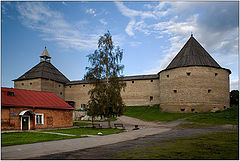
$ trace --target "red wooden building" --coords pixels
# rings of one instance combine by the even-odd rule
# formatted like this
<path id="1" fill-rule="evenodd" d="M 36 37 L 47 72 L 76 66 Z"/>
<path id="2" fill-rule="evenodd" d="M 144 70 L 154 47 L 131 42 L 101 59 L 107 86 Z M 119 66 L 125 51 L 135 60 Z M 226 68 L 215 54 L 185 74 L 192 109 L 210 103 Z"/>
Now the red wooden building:
<path id="1" fill-rule="evenodd" d="M 46 128 L 57 127 L 69 127 L 73 125 L 73 107 L 72 107 L 62 99 L 53 93 L 28 90 L 8 88 L 3 88 L 2 86 L 1 91 L 1 130 L 25 130 Z"/>

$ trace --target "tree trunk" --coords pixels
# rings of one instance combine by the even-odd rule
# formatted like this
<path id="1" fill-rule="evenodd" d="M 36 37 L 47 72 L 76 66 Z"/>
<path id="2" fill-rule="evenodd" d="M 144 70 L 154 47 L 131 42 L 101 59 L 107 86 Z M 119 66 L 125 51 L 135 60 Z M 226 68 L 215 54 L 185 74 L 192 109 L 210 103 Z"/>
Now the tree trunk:
<path id="1" fill-rule="evenodd" d="M 108 128 L 111 128 L 110 122 L 110 118 L 108 118 Z"/>

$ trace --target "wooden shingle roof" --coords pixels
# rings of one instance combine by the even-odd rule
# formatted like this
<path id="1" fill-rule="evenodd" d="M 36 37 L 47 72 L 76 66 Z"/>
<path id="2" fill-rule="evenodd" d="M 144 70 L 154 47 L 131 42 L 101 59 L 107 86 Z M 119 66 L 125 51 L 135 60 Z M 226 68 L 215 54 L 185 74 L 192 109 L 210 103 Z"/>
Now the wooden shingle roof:
<path id="1" fill-rule="evenodd" d="M 16 79 L 12 81 L 17 81 L 31 79 L 40 78 L 49 79 L 58 82 L 62 83 L 66 83 L 70 82 L 60 71 L 49 62 L 45 61 L 42 61 L 27 72 L 21 76 L 17 79 Z"/>
<path id="2" fill-rule="evenodd" d="M 205 66 L 212 67 L 221 68 L 220 66 L 208 53 L 199 43 L 192 35 L 190 38 L 183 47 L 180 51 L 170 63 L 165 70 L 181 67 L 192 66 Z"/>

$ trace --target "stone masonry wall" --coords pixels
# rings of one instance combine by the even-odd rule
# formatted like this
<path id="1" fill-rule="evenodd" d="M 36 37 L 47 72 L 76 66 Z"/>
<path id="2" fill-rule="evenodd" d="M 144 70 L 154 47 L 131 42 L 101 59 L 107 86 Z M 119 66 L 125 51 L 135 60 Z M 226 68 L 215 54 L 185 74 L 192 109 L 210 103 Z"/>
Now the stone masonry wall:
<path id="1" fill-rule="evenodd" d="M 46 92 L 50 92 L 54 93 L 59 97 L 63 99 L 64 99 L 64 85 L 55 81 L 44 79 L 39 78 L 37 79 L 32 79 L 28 80 L 16 81 L 14 83 L 14 88 L 19 89 L 32 90 Z"/>
<path id="2" fill-rule="evenodd" d="M 125 91 L 122 91 L 121 93 L 123 100 L 127 106 L 131 106 L 150 105 L 159 104 L 159 81 L 160 80 L 156 79 L 148 80 L 141 80 L 125 81 L 127 86 L 126 85 Z M 82 103 L 83 104 L 88 104 L 89 98 L 88 92 L 93 86 L 90 84 L 78 84 L 76 85 L 69 85 L 65 86 L 65 101 L 74 101 L 75 103 L 75 109 L 80 109 Z M 151 96 L 151 101 L 150 99 Z"/>
<path id="3" fill-rule="evenodd" d="M 218 109 L 222 110 L 229 107 L 230 98 L 229 97 L 229 74 L 227 70 L 209 67 L 193 66 L 195 67 L 187 67 L 177 68 L 160 72 L 160 89 L 159 87 L 160 94 L 160 107 L 163 111 L 170 112 L 178 113 L 191 112 L 205 112 L 213 110 Z"/>
<path id="4" fill-rule="evenodd" d="M 14 81 L 14 88 L 19 89 L 32 90 L 37 91 L 41 91 L 41 79 L 39 78 L 37 79 L 24 80 L 20 81 Z"/>

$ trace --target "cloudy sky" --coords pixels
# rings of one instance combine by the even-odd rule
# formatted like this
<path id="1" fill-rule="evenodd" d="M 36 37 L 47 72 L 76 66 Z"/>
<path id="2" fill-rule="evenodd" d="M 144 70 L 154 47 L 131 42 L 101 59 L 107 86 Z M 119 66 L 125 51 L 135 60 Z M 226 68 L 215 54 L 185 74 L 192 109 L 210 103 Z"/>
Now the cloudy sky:
<path id="1" fill-rule="evenodd" d="M 222 67 L 230 69 L 233 73 L 230 75 L 231 83 L 231 89 L 238 89 L 238 2 L 146 2 L 129 2 L 125 1 L 121 2 L 65 2 L 1 2 L 2 15 L 1 19 L 2 27 L 1 42 L 2 86 L 7 87 L 13 87 L 13 79 L 17 78 L 39 63 L 39 57 L 46 46 L 48 51 L 52 58 L 51 62 L 56 67 L 70 80 L 81 80 L 86 72 L 85 67 L 89 65 L 87 55 L 93 53 L 97 46 L 99 36 L 104 34 L 109 30 L 112 35 L 115 45 L 119 45 L 124 53 L 122 64 L 126 65 L 123 74 L 126 76 L 130 75 L 155 74 L 166 67 L 183 46 L 190 37 L 191 33 L 208 52 Z"/>

